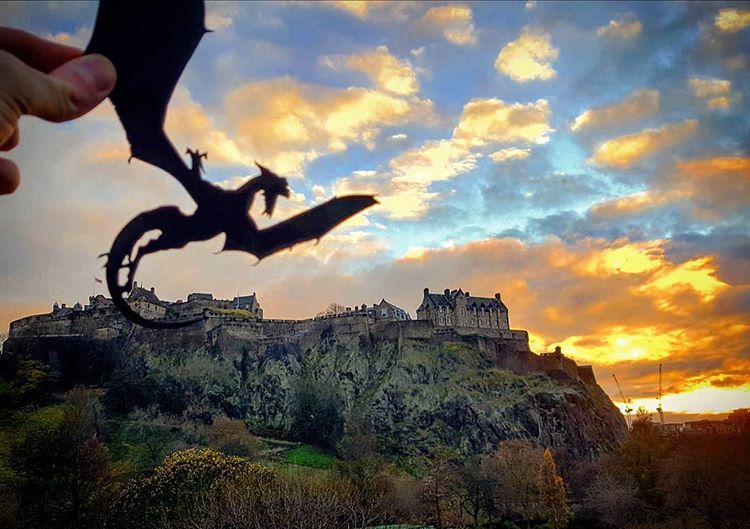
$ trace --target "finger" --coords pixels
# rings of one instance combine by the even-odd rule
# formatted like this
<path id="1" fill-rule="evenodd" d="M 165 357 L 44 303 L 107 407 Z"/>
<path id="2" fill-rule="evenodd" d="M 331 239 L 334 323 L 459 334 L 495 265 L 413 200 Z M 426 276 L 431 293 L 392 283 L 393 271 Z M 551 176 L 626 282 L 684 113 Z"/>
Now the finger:
<path id="1" fill-rule="evenodd" d="M 16 114 L 31 114 L 47 120 L 58 122 L 73 119 L 89 111 L 105 98 L 115 85 L 116 77 L 114 67 L 108 59 L 100 55 L 88 55 L 76 58 L 64 64 L 49 74 L 44 74 L 28 66 L 10 54 L 0 51 L 0 70 L 4 75 L 4 91 L 14 104 Z"/>
<path id="2" fill-rule="evenodd" d="M 11 194 L 17 189 L 20 182 L 20 174 L 17 166 L 12 161 L 0 158 L 0 195 Z"/>
<path id="3" fill-rule="evenodd" d="M 18 145 L 20 137 L 19 128 L 16 126 L 8 139 L 4 141 L 0 147 L 0 151 L 8 151 L 14 148 Z"/>
<path id="4" fill-rule="evenodd" d="M 83 54 L 82 50 L 43 39 L 21 30 L 0 26 L 0 49 L 11 53 L 30 66 L 46 73 Z"/>

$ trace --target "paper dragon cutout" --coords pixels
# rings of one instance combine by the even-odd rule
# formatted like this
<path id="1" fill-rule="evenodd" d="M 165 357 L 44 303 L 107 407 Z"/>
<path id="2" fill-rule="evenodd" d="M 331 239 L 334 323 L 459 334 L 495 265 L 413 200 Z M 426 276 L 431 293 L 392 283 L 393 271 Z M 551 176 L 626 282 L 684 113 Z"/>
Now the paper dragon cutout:
<path id="1" fill-rule="evenodd" d="M 255 196 L 261 190 L 265 201 L 265 214 L 272 216 L 278 196 L 289 197 L 288 181 L 257 163 L 261 173 L 234 190 L 225 190 L 202 178 L 204 153 L 189 148 L 190 166 L 181 158 L 164 131 L 166 109 L 178 80 L 202 37 L 207 31 L 204 25 L 205 11 L 203 1 L 159 2 L 126 2 L 115 0 L 103 0 L 99 6 L 94 31 L 86 53 L 98 53 L 110 58 L 117 71 L 117 84 L 110 97 L 126 133 L 131 149 L 131 156 L 162 169 L 178 180 L 198 206 L 193 215 L 185 215 L 175 206 L 166 206 L 142 213 L 131 220 L 117 235 L 107 256 L 106 281 L 115 306 L 131 321 L 149 328 L 179 328 L 198 322 L 203 318 L 183 320 L 150 320 L 135 312 L 124 298 L 132 289 L 135 273 L 142 257 L 159 251 L 182 248 L 191 242 L 208 240 L 222 233 L 227 237 L 222 251 L 235 250 L 249 253 L 261 259 L 302 242 L 320 238 L 346 219 L 377 203 L 372 195 L 353 195 L 335 198 L 261 231 L 248 213 Z M 136 249 L 139 240 L 151 230 L 159 230 L 162 234 Z"/>

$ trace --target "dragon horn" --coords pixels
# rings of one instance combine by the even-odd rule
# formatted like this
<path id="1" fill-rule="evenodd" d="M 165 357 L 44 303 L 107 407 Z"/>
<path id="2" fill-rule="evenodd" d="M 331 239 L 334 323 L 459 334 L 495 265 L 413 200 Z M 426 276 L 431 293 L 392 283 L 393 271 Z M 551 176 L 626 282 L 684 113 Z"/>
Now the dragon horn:
<path id="1" fill-rule="evenodd" d="M 260 170 L 262 175 L 263 174 L 268 174 L 276 176 L 272 171 L 263 166 L 259 163 L 256 161 L 255 160 L 255 164 Z"/>

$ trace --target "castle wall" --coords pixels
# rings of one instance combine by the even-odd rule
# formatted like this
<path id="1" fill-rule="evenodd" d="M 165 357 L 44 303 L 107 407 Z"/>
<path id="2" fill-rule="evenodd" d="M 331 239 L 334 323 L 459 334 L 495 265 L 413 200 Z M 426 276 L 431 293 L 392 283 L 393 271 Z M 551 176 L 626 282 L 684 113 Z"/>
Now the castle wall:
<path id="1" fill-rule="evenodd" d="M 231 312 L 225 313 L 206 312 L 200 322 L 176 331 L 143 328 L 126 321 L 113 305 L 93 304 L 84 310 L 59 309 L 50 314 L 31 316 L 12 322 L 10 328 L 10 339 L 25 339 L 23 348 L 32 347 L 33 339 L 39 340 L 39 347 L 55 354 L 73 354 L 64 346 L 60 352 L 55 349 L 54 340 L 78 339 L 108 344 L 133 338 L 154 351 L 173 351 L 176 355 L 181 351 L 221 345 L 220 349 L 230 356 L 240 354 L 243 349 L 250 347 L 265 354 L 272 349 L 277 355 L 282 351 L 304 351 L 313 347 L 328 332 L 340 339 L 351 339 L 429 340 L 435 343 L 450 341 L 466 341 L 477 345 L 486 357 L 494 366 L 519 372 L 543 371 L 555 377 L 568 378 L 595 385 L 596 380 L 591 366 L 580 366 L 559 352 L 538 355 L 530 351 L 528 334 L 525 330 L 479 327 L 441 326 L 428 319 L 406 320 L 376 320 L 366 310 L 303 320 L 258 319 Z"/>
<path id="2" fill-rule="evenodd" d="M 578 367 L 575 361 L 561 354 L 550 353 L 540 355 L 540 365 L 543 370 L 553 375 L 564 375 L 573 379 L 579 379 L 579 374 Z"/>

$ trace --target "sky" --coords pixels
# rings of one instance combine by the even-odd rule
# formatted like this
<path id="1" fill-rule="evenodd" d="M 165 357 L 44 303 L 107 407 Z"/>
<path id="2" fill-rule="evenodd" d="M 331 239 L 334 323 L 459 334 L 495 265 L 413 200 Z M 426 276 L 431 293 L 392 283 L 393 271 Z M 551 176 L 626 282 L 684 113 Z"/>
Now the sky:
<path id="1" fill-rule="evenodd" d="M 663 405 L 670 421 L 750 407 L 750 55 L 750 10 L 747 3 L 641 2 L 505 2 L 372 2 L 209 2 L 205 22 L 209 29 L 183 74 L 169 108 L 165 128 L 180 152 L 189 147 L 208 151 L 207 179 L 231 188 L 257 174 L 256 160 L 289 179 L 293 195 L 278 202 L 273 223 L 337 195 L 374 192 L 381 204 L 348 221 L 326 237 L 257 263 L 249 254 L 221 253 L 223 237 L 143 260 L 137 279 L 166 300 L 184 299 L 189 292 L 212 292 L 223 299 L 256 291 L 267 318 L 306 318 L 334 302 L 347 306 L 390 300 L 415 315 L 425 289 L 461 288 L 481 297 L 501 292 L 513 328 L 529 330 L 533 351 L 561 350 L 582 364 L 592 364 L 601 386 L 622 406 L 612 375 L 616 374 L 628 399 L 655 411 L 659 363 L 663 364 Z M 138 212 L 173 203 L 189 213 L 196 206 L 169 175 L 136 160 L 128 165 L 129 145 L 108 100 L 84 118 L 63 125 L 23 117 L 20 145 L 8 155 L 21 169 L 22 183 L 16 194 L 0 199 L 0 332 L 16 317 L 49 311 L 53 302 L 85 303 L 102 274 L 102 258 L 120 228 Z M 85 47 L 92 30 L 97 4 L 72 2 L 0 3 L 1 22 L 70 45 Z"/>

